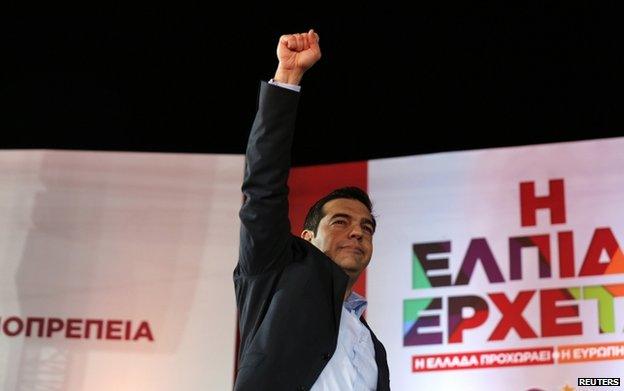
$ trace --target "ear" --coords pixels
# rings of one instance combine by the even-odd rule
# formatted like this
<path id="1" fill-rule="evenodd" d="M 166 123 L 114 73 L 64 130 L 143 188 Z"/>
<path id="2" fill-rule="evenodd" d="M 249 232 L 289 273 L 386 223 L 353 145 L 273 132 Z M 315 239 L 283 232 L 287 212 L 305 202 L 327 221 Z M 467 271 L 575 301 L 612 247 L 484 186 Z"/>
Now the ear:
<path id="1" fill-rule="evenodd" d="M 314 232 L 310 230 L 303 230 L 300 236 L 303 239 L 307 241 L 311 242 L 314 237 Z"/>

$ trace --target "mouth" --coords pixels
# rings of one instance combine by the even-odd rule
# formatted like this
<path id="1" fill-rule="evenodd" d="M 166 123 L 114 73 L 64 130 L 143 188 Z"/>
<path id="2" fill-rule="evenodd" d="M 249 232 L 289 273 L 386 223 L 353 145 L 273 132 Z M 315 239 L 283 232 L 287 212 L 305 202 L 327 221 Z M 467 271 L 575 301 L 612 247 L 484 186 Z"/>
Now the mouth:
<path id="1" fill-rule="evenodd" d="M 344 250 L 348 252 L 351 252 L 356 253 L 362 255 L 364 254 L 364 251 L 361 249 L 357 247 L 349 246 L 344 246 L 339 248 L 341 249 L 339 250 Z"/>

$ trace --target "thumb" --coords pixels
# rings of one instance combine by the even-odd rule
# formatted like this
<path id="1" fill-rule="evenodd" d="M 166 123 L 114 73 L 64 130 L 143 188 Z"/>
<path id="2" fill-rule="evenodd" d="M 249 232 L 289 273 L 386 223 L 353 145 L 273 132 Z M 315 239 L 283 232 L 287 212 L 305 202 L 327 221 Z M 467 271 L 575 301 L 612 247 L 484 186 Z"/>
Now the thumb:
<path id="1" fill-rule="evenodd" d="M 319 35 L 313 30 L 315 29 L 310 29 L 308 33 L 309 37 L 309 41 L 310 45 L 318 45 L 318 43 L 320 39 Z"/>

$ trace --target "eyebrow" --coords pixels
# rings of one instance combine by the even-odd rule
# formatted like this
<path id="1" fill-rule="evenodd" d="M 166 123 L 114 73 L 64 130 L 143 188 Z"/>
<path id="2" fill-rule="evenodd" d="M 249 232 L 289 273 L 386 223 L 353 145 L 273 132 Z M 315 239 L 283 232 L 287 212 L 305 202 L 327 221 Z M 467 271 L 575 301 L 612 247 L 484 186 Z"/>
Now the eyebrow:
<path id="1" fill-rule="evenodd" d="M 352 219 L 352 216 L 347 214 L 341 213 L 337 213 L 333 215 L 332 215 L 330 219 L 339 218 L 343 218 Z M 373 228 L 374 231 L 376 227 L 374 221 L 371 219 L 367 218 L 364 218 L 361 220 L 365 223 L 370 224 Z"/>

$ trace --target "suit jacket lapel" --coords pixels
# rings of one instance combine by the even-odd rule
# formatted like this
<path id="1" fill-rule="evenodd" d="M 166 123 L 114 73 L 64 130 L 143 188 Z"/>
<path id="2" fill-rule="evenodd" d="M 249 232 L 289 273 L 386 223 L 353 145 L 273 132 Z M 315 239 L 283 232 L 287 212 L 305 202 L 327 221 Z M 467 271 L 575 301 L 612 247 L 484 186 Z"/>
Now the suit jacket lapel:
<path id="1" fill-rule="evenodd" d="M 348 280 L 348 276 L 341 268 L 331 261 L 333 284 L 333 290 L 332 294 L 336 336 L 338 335 L 339 327 L 341 316 L 342 308 L 344 301 L 344 296 L 346 291 Z"/>
<path id="2" fill-rule="evenodd" d="M 362 316 L 360 319 L 367 329 L 370 331 L 375 351 L 375 359 L 378 369 L 378 376 L 377 389 L 378 391 L 389 390 L 389 370 L 387 364 L 387 358 L 385 350 L 383 346 Z"/>

